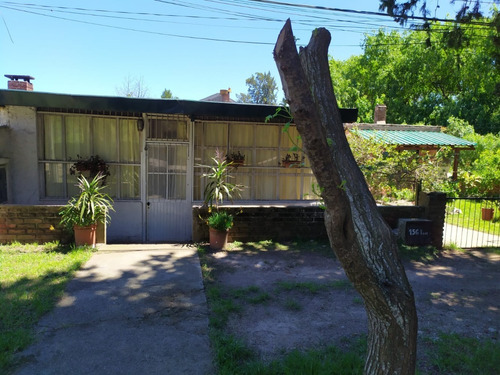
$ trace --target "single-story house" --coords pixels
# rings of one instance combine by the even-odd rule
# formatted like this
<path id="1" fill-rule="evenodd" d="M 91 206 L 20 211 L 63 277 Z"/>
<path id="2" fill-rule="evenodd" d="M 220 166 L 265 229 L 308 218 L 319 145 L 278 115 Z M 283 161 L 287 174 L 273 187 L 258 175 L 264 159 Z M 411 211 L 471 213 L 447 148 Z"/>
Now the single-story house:
<path id="1" fill-rule="evenodd" d="M 107 162 L 110 172 L 106 182 L 115 207 L 106 235 L 108 242 L 144 242 L 189 241 L 192 237 L 193 205 L 202 203 L 204 186 L 202 165 L 210 165 L 217 148 L 227 154 L 238 153 L 245 155 L 245 163 L 233 171 L 235 182 L 247 186 L 238 203 L 255 204 L 290 203 L 315 200 L 311 187 L 314 177 L 306 163 L 298 168 L 284 168 L 281 162 L 287 155 L 297 134 L 293 127 L 288 134 L 283 133 L 283 123 L 279 118 L 266 122 L 266 117 L 275 113 L 277 107 L 224 102 L 67 95 L 30 91 L 29 76 L 10 76 L 14 89 L 0 90 L 0 203 L 27 205 L 57 205 L 66 203 L 69 197 L 76 193 L 76 176 L 69 171 L 76 160 L 97 155 Z M 341 110 L 345 122 L 356 121 L 357 110 Z"/>
<path id="2" fill-rule="evenodd" d="M 107 229 L 105 240 L 110 243 L 153 243 L 199 239 L 198 230 L 193 218 L 196 214 L 196 207 L 202 203 L 205 181 L 202 177 L 205 165 L 210 165 L 217 149 L 229 154 L 245 155 L 244 163 L 233 170 L 234 182 L 246 186 L 236 204 L 270 207 L 313 204 L 317 199 L 313 191 L 314 175 L 299 151 L 294 154 L 290 150 L 298 135 L 296 130 L 292 125 L 287 133 L 282 132 L 284 119 L 276 117 L 266 122 L 266 117 L 275 113 L 278 107 L 274 106 L 235 103 L 230 101 L 229 90 L 221 90 L 222 102 L 71 95 L 38 92 L 33 91 L 29 76 L 9 76 L 9 90 L 0 90 L 0 202 L 9 205 L 48 206 L 65 204 L 70 196 L 76 193 L 76 177 L 70 169 L 78 159 L 98 156 L 107 162 L 110 172 L 107 182 L 108 191 L 115 201 L 111 224 Z M 343 123 L 354 123 L 357 117 L 357 109 L 340 109 Z M 320 220 L 313 211 L 312 221 Z M 292 160 L 291 167 L 285 162 Z"/>

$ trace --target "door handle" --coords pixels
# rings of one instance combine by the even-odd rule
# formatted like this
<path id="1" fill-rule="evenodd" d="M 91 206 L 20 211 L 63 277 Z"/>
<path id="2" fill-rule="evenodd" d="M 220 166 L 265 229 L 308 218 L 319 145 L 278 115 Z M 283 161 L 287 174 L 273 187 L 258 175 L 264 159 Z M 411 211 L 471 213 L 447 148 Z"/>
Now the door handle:
<path id="1" fill-rule="evenodd" d="M 150 207 L 150 202 L 147 202 L 146 205 L 147 205 L 147 209 L 151 208 Z"/>

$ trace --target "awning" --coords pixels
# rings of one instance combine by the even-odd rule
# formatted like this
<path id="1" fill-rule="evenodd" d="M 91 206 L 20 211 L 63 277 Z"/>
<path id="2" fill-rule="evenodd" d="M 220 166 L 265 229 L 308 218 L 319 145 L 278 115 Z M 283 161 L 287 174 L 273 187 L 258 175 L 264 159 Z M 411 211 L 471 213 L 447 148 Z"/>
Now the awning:
<path id="1" fill-rule="evenodd" d="M 431 131 L 416 131 L 380 130 L 375 130 L 359 129 L 354 132 L 366 139 L 371 139 L 377 142 L 401 146 L 408 146 L 406 148 L 424 149 L 429 148 L 433 148 L 447 146 L 457 149 L 474 149 L 475 143 L 453 136 L 444 133 Z"/>

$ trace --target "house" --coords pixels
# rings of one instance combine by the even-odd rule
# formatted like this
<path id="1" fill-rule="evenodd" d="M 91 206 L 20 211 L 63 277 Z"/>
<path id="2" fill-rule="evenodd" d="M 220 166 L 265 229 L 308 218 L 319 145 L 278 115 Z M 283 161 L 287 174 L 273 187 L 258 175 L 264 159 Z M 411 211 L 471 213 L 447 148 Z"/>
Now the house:
<path id="1" fill-rule="evenodd" d="M 278 117 L 266 123 L 266 117 L 275 113 L 276 106 L 241 104 L 229 102 L 68 95 L 32 91 L 31 76 L 10 76 L 9 90 L 0 90 L 0 202 L 16 205 L 63 205 L 76 191 L 76 176 L 69 172 L 76 160 L 97 155 L 106 161 L 111 173 L 107 180 L 108 189 L 115 201 L 111 224 L 107 229 L 107 243 L 186 241 L 192 240 L 193 205 L 202 202 L 204 185 L 202 165 L 209 165 L 217 149 L 229 154 L 238 152 L 245 155 L 245 164 L 234 170 L 235 182 L 246 186 L 239 203 L 258 205 L 278 203 L 287 204 L 314 200 L 312 189 L 313 175 L 306 162 L 298 168 L 285 168 L 281 164 L 298 134 L 292 126 L 288 134 L 282 132 L 283 124 Z M 357 116 L 357 110 L 342 110 L 343 122 L 354 122 Z"/>
<path id="2" fill-rule="evenodd" d="M 386 124 L 386 114 L 387 108 L 383 105 L 377 105 L 374 114 L 374 124 L 360 123 L 344 124 L 345 131 L 351 131 L 355 129 L 358 134 L 365 139 L 371 139 L 384 144 L 396 145 L 398 150 L 413 150 L 417 152 L 425 152 L 433 154 L 439 149 L 445 147 L 451 148 L 454 154 L 453 169 L 453 173 L 452 178 L 456 181 L 458 169 L 459 156 L 461 151 L 466 150 L 473 150 L 476 143 L 443 133 L 440 126 L 431 126 L 391 124 Z"/>

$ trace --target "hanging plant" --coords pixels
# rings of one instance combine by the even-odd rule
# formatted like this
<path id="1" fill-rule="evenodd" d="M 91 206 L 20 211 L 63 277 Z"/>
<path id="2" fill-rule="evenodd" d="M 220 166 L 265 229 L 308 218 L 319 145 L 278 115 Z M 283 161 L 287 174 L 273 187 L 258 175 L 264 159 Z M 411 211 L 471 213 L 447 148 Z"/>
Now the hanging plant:
<path id="1" fill-rule="evenodd" d="M 77 154 L 78 160 L 73 163 L 73 164 L 70 168 L 70 175 L 84 176 L 89 179 L 93 179 L 99 174 L 103 176 L 101 184 L 105 185 L 107 176 L 110 176 L 109 167 L 105 161 L 97 155 L 93 155 L 88 158 L 83 158 Z"/>

